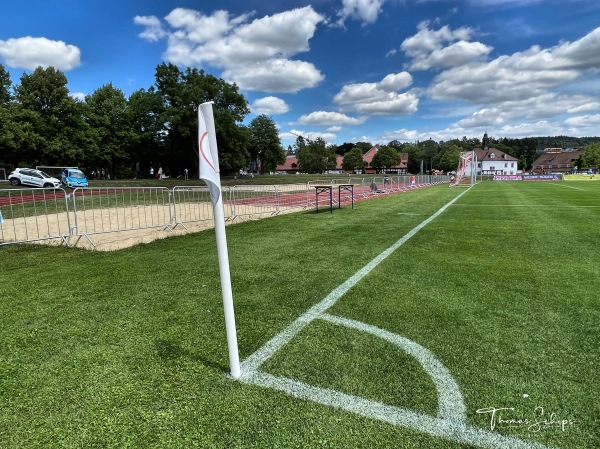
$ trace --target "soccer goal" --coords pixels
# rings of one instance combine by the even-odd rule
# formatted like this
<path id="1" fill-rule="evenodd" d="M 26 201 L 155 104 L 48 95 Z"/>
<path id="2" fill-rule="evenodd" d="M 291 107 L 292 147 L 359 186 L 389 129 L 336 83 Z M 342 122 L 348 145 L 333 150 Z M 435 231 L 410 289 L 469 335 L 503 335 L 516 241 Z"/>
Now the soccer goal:
<path id="1" fill-rule="evenodd" d="M 41 165 L 43 166 L 36 166 L 36 170 L 40 170 L 53 177 L 60 179 L 60 176 L 63 170 L 68 169 L 78 169 L 78 167 L 74 166 L 45 166 Z"/>
<path id="2" fill-rule="evenodd" d="M 449 185 L 452 187 L 470 187 L 476 183 L 477 171 L 477 157 L 474 151 L 467 152 L 463 152 L 460 154 L 458 167 L 454 178 Z"/>

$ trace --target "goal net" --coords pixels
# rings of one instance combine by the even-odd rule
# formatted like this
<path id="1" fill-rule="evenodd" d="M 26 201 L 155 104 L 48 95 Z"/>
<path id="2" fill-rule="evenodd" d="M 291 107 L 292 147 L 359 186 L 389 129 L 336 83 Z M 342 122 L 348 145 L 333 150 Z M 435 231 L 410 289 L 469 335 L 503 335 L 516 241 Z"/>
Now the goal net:
<path id="1" fill-rule="evenodd" d="M 457 186 L 470 187 L 476 183 L 477 169 L 477 157 L 474 151 L 470 151 L 468 152 L 464 152 L 460 154 L 458 167 L 454 178 L 451 182 L 450 186 Z"/>
<path id="2" fill-rule="evenodd" d="M 53 177 L 60 179 L 60 176 L 63 170 L 68 169 L 78 169 L 78 167 L 74 166 L 45 166 L 41 165 L 43 166 L 36 166 L 35 169 L 40 170 Z"/>

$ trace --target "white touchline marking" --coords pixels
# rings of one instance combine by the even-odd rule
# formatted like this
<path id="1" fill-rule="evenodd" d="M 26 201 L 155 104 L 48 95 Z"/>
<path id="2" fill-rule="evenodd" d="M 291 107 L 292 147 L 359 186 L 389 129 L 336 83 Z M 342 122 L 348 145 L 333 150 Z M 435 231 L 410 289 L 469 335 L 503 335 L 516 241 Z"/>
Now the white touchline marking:
<path id="1" fill-rule="evenodd" d="M 585 190 L 585 189 L 574 187 L 558 183 L 550 182 L 549 185 L 561 187 L 568 188 L 576 190 L 580 190 L 581 191 Z"/>
<path id="2" fill-rule="evenodd" d="M 458 386 L 448 370 L 431 352 L 422 346 L 404 337 L 364 323 L 326 313 L 340 298 L 397 249 L 469 191 L 470 187 L 418 225 L 387 249 L 382 252 L 347 280 L 329 293 L 323 300 L 312 307 L 241 363 L 241 376 L 239 381 L 281 391 L 299 399 L 305 399 L 344 410 L 369 418 L 414 429 L 438 437 L 490 449 L 551 449 L 541 443 L 526 441 L 471 426 L 466 422 L 466 408 Z M 309 385 L 294 379 L 273 375 L 259 371 L 260 366 L 290 341 L 303 329 L 315 319 L 319 319 L 372 334 L 396 345 L 415 358 L 432 378 L 438 394 L 438 416 L 435 417 L 351 395 L 335 390 Z"/>

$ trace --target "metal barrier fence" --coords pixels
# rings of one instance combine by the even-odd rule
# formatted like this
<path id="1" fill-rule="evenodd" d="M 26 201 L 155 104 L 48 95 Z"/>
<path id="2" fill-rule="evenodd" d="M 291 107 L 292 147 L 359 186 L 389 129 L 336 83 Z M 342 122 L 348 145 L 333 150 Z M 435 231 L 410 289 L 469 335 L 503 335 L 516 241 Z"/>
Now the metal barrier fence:
<path id="1" fill-rule="evenodd" d="M 74 226 L 71 230 L 71 237 L 75 239 L 73 246 L 77 246 L 81 238 L 85 238 L 92 246 L 95 246 L 91 236 L 106 233 L 154 228 L 170 229 L 172 223 L 170 190 L 163 187 L 126 188 L 122 187 L 112 188 L 77 188 L 66 198 L 71 201 Z"/>
<path id="2" fill-rule="evenodd" d="M 30 189 L 14 189 L 0 190 L 0 244 L 34 242 L 52 240 L 57 240 L 67 245 L 71 227 L 69 219 L 67 195 L 63 189 L 54 189 L 32 188 Z"/>
<path id="3" fill-rule="evenodd" d="M 53 240 L 69 246 L 76 246 L 83 239 L 95 248 L 94 235 L 149 229 L 173 230 L 179 226 L 187 229 L 187 224 L 213 221 L 213 210 L 207 186 L 177 186 L 170 189 L 159 187 L 121 187 L 76 189 L 68 193 L 62 188 L 55 189 L 25 188 L 0 190 L 0 245 Z M 241 218 L 268 216 L 314 208 L 317 196 L 315 185 L 347 186 L 351 185 L 353 189 L 340 189 L 338 195 L 332 196 L 332 202 L 337 205 L 338 200 L 346 204 L 377 196 L 450 181 L 448 176 L 417 175 L 413 176 L 380 176 L 314 181 L 304 184 L 235 186 L 222 188 L 225 219 L 231 221 Z"/>

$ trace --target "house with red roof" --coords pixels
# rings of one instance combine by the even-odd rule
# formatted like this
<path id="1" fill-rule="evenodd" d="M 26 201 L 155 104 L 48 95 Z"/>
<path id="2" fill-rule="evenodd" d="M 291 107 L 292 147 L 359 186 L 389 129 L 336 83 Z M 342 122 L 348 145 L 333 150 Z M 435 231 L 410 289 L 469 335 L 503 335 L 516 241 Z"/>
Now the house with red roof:
<path id="1" fill-rule="evenodd" d="M 373 158 L 379 150 L 379 145 L 374 145 L 363 157 L 365 164 L 365 173 L 369 174 L 373 174 L 378 172 L 392 174 L 403 174 L 407 173 L 408 157 L 408 153 L 400 153 L 401 157 L 401 161 L 399 165 L 394 166 L 384 170 L 378 170 L 373 165 Z M 296 155 L 287 155 L 285 163 L 276 166 L 276 171 L 280 173 L 286 173 L 295 174 L 301 170 Z M 342 170 L 343 156 L 338 155 L 336 161 L 335 171 L 341 173 L 352 173 L 351 170 Z"/>
<path id="2" fill-rule="evenodd" d="M 536 172 L 547 173 L 572 173 L 575 169 L 575 161 L 586 151 L 582 150 L 570 150 L 559 148 L 547 148 L 542 155 L 533 162 L 532 166 L 532 170 Z"/>
<path id="3" fill-rule="evenodd" d="M 477 159 L 477 175 L 514 175 L 518 173 L 518 159 L 498 149 L 489 146 L 489 139 L 487 133 L 485 133 L 482 142 L 482 148 L 475 148 L 473 151 Z M 465 173 L 465 176 L 471 176 L 471 166 L 469 165 Z"/>

